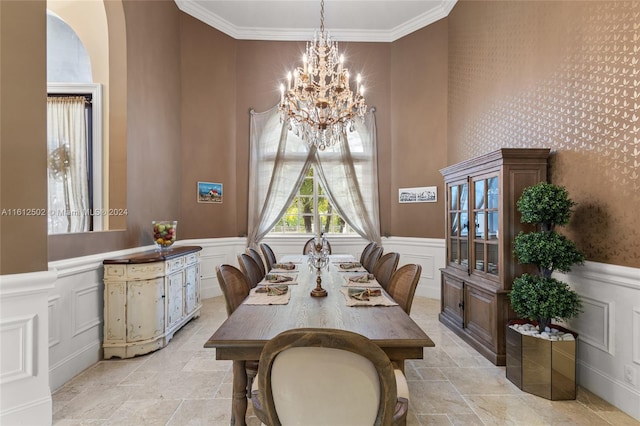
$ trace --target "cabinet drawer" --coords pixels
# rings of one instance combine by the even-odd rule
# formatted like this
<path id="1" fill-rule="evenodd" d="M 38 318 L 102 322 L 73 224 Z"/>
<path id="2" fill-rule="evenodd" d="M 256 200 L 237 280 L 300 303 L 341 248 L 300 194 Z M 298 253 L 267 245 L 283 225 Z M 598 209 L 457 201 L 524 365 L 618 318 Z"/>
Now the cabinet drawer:
<path id="1" fill-rule="evenodd" d="M 185 260 L 186 256 L 181 256 L 181 257 L 169 260 L 166 261 L 166 274 L 171 274 L 181 269 L 185 266 Z"/>
<path id="2" fill-rule="evenodd" d="M 153 263 L 151 264 L 133 264 L 127 266 L 127 280 L 139 280 L 150 279 L 164 275 L 164 269 L 162 263 Z"/>
<path id="3" fill-rule="evenodd" d="M 122 280 L 126 279 L 126 265 L 105 265 L 104 270 L 104 280 Z"/>
<path id="4" fill-rule="evenodd" d="M 197 253 L 193 253 L 186 256 L 185 261 L 185 266 L 191 265 L 196 263 L 198 262 L 200 257 L 200 253 L 198 251 Z"/>

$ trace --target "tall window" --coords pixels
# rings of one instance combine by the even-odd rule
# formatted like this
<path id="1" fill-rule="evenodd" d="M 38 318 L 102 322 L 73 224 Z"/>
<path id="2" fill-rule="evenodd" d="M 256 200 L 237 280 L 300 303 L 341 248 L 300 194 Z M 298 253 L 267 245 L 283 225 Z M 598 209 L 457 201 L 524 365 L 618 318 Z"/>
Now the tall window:
<path id="1" fill-rule="evenodd" d="M 269 233 L 302 233 L 315 234 L 319 230 L 329 233 L 355 233 L 371 241 L 380 241 L 375 120 L 373 111 L 367 113 L 363 121 L 357 120 L 354 124 L 355 131 L 347 134 L 348 142 L 337 144 L 321 153 L 309 149 L 305 142 L 283 125 L 278 108 L 274 107 L 262 113 L 251 111 L 248 225 L 248 243 L 255 246 Z M 314 222 L 319 220 L 323 229 L 314 229 Z M 343 217 L 337 216 L 338 209 Z"/>
<path id="2" fill-rule="evenodd" d="M 90 57 L 81 40 L 72 27 L 54 13 L 47 11 L 47 76 L 48 86 L 47 109 L 48 185 L 48 234 L 91 231 L 104 229 L 106 216 L 103 207 L 102 150 L 102 92 L 100 84 L 93 83 Z"/>
<path id="3" fill-rule="evenodd" d="M 297 233 L 316 234 L 315 216 L 317 211 L 321 226 L 321 231 L 326 234 L 334 234 L 353 233 L 353 231 L 340 216 L 329 201 L 323 188 L 312 166 L 305 177 L 300 188 L 293 201 L 285 213 L 275 226 L 271 232 L 274 233 Z"/>
<path id="4" fill-rule="evenodd" d="M 94 207 L 92 197 L 93 193 L 92 146 L 92 121 L 91 94 L 81 95 L 49 95 L 47 99 L 47 108 L 48 184 L 48 229 L 50 234 L 90 231 L 94 229 L 92 214 Z"/>

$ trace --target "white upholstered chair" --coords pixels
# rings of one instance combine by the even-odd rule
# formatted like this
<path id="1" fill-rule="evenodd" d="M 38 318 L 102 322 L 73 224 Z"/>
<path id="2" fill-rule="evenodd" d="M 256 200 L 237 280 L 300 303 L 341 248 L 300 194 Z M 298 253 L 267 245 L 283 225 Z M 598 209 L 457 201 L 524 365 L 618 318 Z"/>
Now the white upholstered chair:
<path id="1" fill-rule="evenodd" d="M 374 343 L 362 335 L 342 330 L 305 328 L 285 331 L 268 342 L 262 352 L 258 374 L 252 392 L 252 400 L 257 417 L 266 425 L 344 426 L 405 424 L 409 395 L 405 375 L 399 370 L 395 370 L 387 355 Z"/>

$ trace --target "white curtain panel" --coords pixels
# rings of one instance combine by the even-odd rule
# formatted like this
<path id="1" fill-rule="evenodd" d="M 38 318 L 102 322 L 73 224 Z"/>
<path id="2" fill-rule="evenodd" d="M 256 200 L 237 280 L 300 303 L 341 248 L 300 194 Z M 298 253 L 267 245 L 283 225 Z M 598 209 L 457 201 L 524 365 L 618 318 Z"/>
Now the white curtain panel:
<path id="1" fill-rule="evenodd" d="M 47 97 L 47 140 L 49 164 L 48 185 L 48 225 L 50 234 L 89 231 L 89 194 L 87 166 L 87 144 L 85 102 L 85 97 Z"/>
<path id="2" fill-rule="evenodd" d="M 355 120 L 355 131 L 344 134 L 340 143 L 322 152 L 316 152 L 317 173 L 330 201 L 353 230 L 367 240 L 381 244 L 379 210 L 376 128 L 374 110 L 370 110 L 362 120 Z"/>
<path id="3" fill-rule="evenodd" d="M 321 152 L 311 148 L 288 128 L 288 124 L 282 122 L 278 108 L 274 107 L 262 114 L 251 111 L 250 157 L 248 231 L 248 244 L 255 247 L 281 218 L 293 200 L 309 168 L 313 164 L 330 201 L 335 206 L 339 213 L 357 233 L 368 240 L 380 242 L 376 131 L 374 113 L 370 111 L 363 122 L 356 120 L 355 132 L 347 134 L 348 143 L 343 142 Z"/>
<path id="4" fill-rule="evenodd" d="M 312 158 L 309 146 L 298 137 L 288 130 L 288 126 L 281 121 L 277 105 L 269 110 L 261 113 L 251 111 L 250 130 L 250 163 L 249 184 L 248 245 L 255 247 L 275 225 L 290 205 L 310 166 Z"/>

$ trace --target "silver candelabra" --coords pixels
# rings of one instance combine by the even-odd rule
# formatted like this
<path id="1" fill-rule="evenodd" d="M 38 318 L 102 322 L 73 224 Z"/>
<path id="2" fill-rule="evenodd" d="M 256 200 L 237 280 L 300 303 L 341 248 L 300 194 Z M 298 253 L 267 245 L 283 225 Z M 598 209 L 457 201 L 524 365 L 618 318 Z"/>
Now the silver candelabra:
<path id="1" fill-rule="evenodd" d="M 317 274 L 316 283 L 316 287 L 311 292 L 311 296 L 316 297 L 323 297 L 327 296 L 327 291 L 321 287 L 321 270 L 329 264 L 329 251 L 328 244 L 324 236 L 320 236 L 315 238 L 314 244 L 313 244 L 308 253 L 308 262 L 310 267 L 315 269 Z"/>

